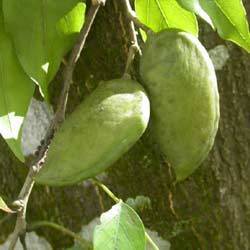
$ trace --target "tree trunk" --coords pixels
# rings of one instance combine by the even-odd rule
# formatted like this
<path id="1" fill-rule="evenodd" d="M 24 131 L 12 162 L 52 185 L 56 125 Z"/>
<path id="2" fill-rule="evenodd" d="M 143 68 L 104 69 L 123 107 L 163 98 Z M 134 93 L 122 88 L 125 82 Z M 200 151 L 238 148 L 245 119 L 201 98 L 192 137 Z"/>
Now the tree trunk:
<path id="1" fill-rule="evenodd" d="M 164 238 L 170 241 L 173 250 L 192 249 L 245 250 L 250 249 L 250 182 L 249 154 L 250 130 L 250 63 L 249 56 L 235 45 L 220 40 L 215 32 L 203 24 L 200 34 L 203 43 L 209 50 L 220 44 L 226 45 L 230 55 L 229 59 L 223 69 L 217 72 L 221 109 L 220 125 L 215 144 L 207 160 L 202 165 L 191 177 L 177 185 L 173 185 L 170 168 L 162 156 L 158 147 L 151 137 L 150 126 L 140 141 L 112 167 L 107 172 L 103 178 L 106 185 L 125 201 L 128 197 L 143 195 L 151 198 L 151 208 L 142 209 L 139 213 L 147 228 L 157 231 Z M 123 13 L 122 0 L 108 0 L 105 8 L 100 10 L 76 70 L 69 100 L 68 113 L 72 112 L 76 105 L 102 80 L 117 78 L 121 76 L 124 70 L 129 46 L 129 35 L 127 22 Z M 76 232 L 80 231 L 81 226 L 111 207 L 112 203 L 101 191 L 97 191 L 88 181 L 74 186 L 63 188 L 50 188 L 37 185 L 33 191 L 29 204 L 28 217 L 28 222 L 45 219 L 62 224 Z M 6 195 L 7 200 L 11 201 L 16 197 L 25 178 L 25 167 L 20 165 L 10 152 L 3 140 L 0 140 L 0 175 L 2 180 L 0 184 L 1 195 Z M 71 244 L 72 240 L 58 233 L 53 233 L 49 228 L 38 231 L 45 235 L 57 250 Z M 56 104 L 61 78 L 60 73 L 51 86 L 52 102 Z M 14 218 L 1 225 L 0 237 L 2 241 L 13 228 Z M 140 80 L 138 73 L 138 57 L 134 69 L 134 77 Z M 250 14 L 250 3 L 245 3 L 246 8 Z"/>

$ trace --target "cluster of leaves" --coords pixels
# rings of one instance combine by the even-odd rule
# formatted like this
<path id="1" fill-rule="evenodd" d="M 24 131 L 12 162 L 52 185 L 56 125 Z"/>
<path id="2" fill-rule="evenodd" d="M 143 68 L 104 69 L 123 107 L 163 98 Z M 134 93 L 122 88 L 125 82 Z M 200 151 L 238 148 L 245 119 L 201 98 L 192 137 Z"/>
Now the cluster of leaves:
<path id="1" fill-rule="evenodd" d="M 23 121 L 28 109 L 29 104 L 34 92 L 35 84 L 39 86 L 42 94 L 47 101 L 48 99 L 48 86 L 51 81 L 57 72 L 63 57 L 72 47 L 81 28 L 84 22 L 85 4 L 78 0 L 54 1 L 44 1 L 22 0 L 18 1 L 12 0 L 1 0 L 0 3 L 2 7 L 0 11 L 0 70 L 0 133 L 19 160 L 24 161 L 24 158 L 21 147 L 21 129 Z"/>
<path id="2" fill-rule="evenodd" d="M 197 0 L 147 0 L 149 1 L 141 0 L 135 0 L 135 6 L 136 12 L 140 20 L 154 31 L 158 32 L 164 29 L 170 28 L 174 28 L 183 30 L 198 36 L 198 32 L 199 30 L 197 20 L 195 14 L 207 22 L 213 29 L 217 31 L 221 38 L 232 41 L 243 48 L 248 52 L 250 52 L 250 38 L 249 27 L 246 16 L 246 12 L 243 5 L 242 0 Z"/>
<path id="3" fill-rule="evenodd" d="M 45 100 L 48 101 L 48 86 L 57 72 L 63 57 L 72 47 L 80 30 L 84 23 L 85 5 L 81 0 L 49 0 L 45 1 L 23 0 L 0 0 L 1 7 L 0 12 L 0 133 L 19 160 L 24 161 L 24 157 L 21 148 L 22 124 L 28 109 L 29 104 L 34 92 L 35 85 L 38 85 Z M 241 0 L 135 0 L 135 11 L 140 21 L 155 32 L 170 28 L 180 29 L 198 36 L 198 27 L 196 15 L 205 20 L 222 38 L 233 42 L 250 52 L 250 34 L 245 10 Z M 102 249 L 104 244 L 107 249 L 145 249 L 146 239 L 144 226 L 137 214 L 131 207 L 120 201 L 108 212 L 102 215 L 101 224 L 95 229 L 94 242 L 95 249 Z M 11 211 L 0 197 L 0 209 L 7 212 Z"/>

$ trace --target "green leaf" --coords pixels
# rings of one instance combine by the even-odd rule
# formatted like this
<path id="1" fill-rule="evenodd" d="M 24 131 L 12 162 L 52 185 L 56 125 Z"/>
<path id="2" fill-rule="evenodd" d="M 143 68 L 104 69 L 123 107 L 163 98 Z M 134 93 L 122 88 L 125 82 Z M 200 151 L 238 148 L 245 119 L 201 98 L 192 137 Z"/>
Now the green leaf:
<path id="1" fill-rule="evenodd" d="M 200 1 L 198 0 L 177 0 L 180 5 L 187 10 L 196 14 L 206 21 L 209 24 L 214 28 L 212 21 L 208 15 L 203 9 L 200 4 Z"/>
<path id="2" fill-rule="evenodd" d="M 243 5 L 241 0 L 199 0 L 202 7 L 208 14 L 211 18 L 220 36 L 224 39 L 229 40 L 234 42 L 249 52 L 250 52 L 250 39 L 249 28 L 246 16 L 246 12 Z"/>
<path id="3" fill-rule="evenodd" d="M 194 14 L 189 12 L 185 10 L 178 4 L 176 0 L 135 0 L 135 7 L 136 13 L 140 21 L 152 29 L 153 31 L 158 32 L 164 29 L 169 28 L 174 28 L 183 30 L 191 33 L 197 36 L 198 34 L 198 26 L 196 18 Z"/>
<path id="4" fill-rule="evenodd" d="M 47 98 L 47 90 L 49 82 L 52 80 L 58 70 L 61 61 L 64 55 L 71 49 L 80 30 L 84 22 L 85 4 L 79 0 L 34 0 L 3 0 L 4 19 L 6 26 L 12 37 L 17 53 L 19 59 L 24 69 L 27 73 L 40 87 L 45 97 Z"/>
<path id="5" fill-rule="evenodd" d="M 3 22 L 3 15 L 0 10 L 0 78 L 0 133 L 6 141 L 16 156 L 22 161 L 24 161 L 24 157 L 21 148 L 21 127 L 31 99 L 33 95 L 34 91 L 34 85 L 22 68 L 16 55 L 14 48 L 10 39 L 7 33 L 5 32 Z M 2 2 L 0 0 L 0 5 Z"/>
<path id="6" fill-rule="evenodd" d="M 213 24 L 218 31 L 219 35 L 224 39 L 230 40 L 234 42 L 245 49 L 249 52 L 250 50 L 250 37 L 248 24 L 246 16 L 246 12 L 243 5 L 241 0 L 209 0 L 211 1 L 203 0 L 178 0 L 179 4 L 186 9 L 199 15 L 209 23 L 213 22 Z"/>
<path id="7" fill-rule="evenodd" d="M 4 201 L 0 195 L 0 210 L 1 210 L 8 213 L 13 213 L 15 212 L 11 210 Z"/>
<path id="8" fill-rule="evenodd" d="M 134 210 L 126 204 L 122 202 L 120 202 L 111 208 L 112 209 L 105 213 L 101 217 L 101 225 L 97 226 L 94 233 L 94 250 L 103 250 L 105 245 L 105 250 L 117 250 L 115 249 L 124 250 L 145 250 L 146 245 L 145 232 L 143 224 L 141 220 Z"/>

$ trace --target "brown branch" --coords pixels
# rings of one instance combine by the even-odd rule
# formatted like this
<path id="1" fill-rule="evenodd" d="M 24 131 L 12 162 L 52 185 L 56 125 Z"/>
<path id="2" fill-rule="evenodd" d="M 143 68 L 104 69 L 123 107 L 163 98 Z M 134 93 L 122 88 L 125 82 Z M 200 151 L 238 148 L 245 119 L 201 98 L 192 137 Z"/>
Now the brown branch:
<path id="1" fill-rule="evenodd" d="M 47 151 L 50 143 L 55 131 L 64 119 L 68 96 L 68 94 L 72 80 L 74 70 L 77 60 L 78 60 L 85 43 L 90 30 L 97 13 L 101 5 L 104 5 L 106 0 L 92 0 L 92 4 L 88 13 L 83 27 L 81 31 L 78 39 L 70 55 L 69 60 L 64 70 L 63 75 L 64 78 L 63 83 L 63 87 L 62 91 L 55 116 L 46 135 L 44 140 L 37 153 L 37 157 L 32 163 L 24 184 L 19 194 L 18 199 L 13 203 L 20 204 L 17 210 L 17 218 L 15 227 L 12 238 L 10 243 L 9 250 L 14 250 L 16 244 L 18 239 L 21 235 L 25 234 L 27 225 L 26 220 L 26 211 L 28 202 L 32 189 L 34 185 L 34 178 L 37 173 L 41 168 L 43 166 Z"/>
<path id="2" fill-rule="evenodd" d="M 92 26 L 93 22 L 100 7 L 100 6 L 105 4 L 105 0 L 92 0 L 92 6 L 91 6 L 87 17 L 84 25 L 77 42 L 73 49 L 66 67 L 64 72 L 63 73 L 63 79 L 64 77 L 63 84 L 63 88 L 60 99 L 58 105 L 57 111 L 55 117 L 55 123 L 60 124 L 64 119 L 66 107 L 68 95 L 71 83 L 72 83 L 72 79 L 75 66 L 79 58 L 87 37 Z"/>
<path id="3" fill-rule="evenodd" d="M 152 32 L 152 30 L 146 25 L 141 22 L 137 17 L 135 12 L 132 8 L 130 4 L 130 1 L 128 0 L 124 0 L 126 4 L 128 18 L 139 28 L 140 28 L 146 32 L 147 33 Z"/>
<path id="4" fill-rule="evenodd" d="M 125 8 L 126 8 L 126 12 L 129 22 L 130 35 L 131 45 L 129 49 L 128 58 L 126 64 L 124 76 L 125 77 L 129 75 L 130 68 L 137 52 L 141 55 L 141 50 L 138 43 L 137 36 L 137 32 L 135 28 L 135 24 L 136 24 L 147 32 L 151 30 L 150 29 L 139 21 L 136 16 L 135 13 L 132 8 L 129 0 L 124 0 Z"/>

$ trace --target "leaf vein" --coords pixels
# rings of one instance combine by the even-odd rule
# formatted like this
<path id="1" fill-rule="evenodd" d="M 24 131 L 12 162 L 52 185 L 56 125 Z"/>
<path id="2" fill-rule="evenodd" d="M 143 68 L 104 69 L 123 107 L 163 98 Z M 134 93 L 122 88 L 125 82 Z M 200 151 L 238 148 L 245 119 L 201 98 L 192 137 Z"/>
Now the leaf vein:
<path id="1" fill-rule="evenodd" d="M 238 30 L 236 26 L 233 21 L 233 19 L 232 21 L 229 15 L 228 17 L 228 14 L 224 11 L 223 7 L 219 4 L 217 0 L 214 0 L 216 5 L 217 5 L 220 10 L 225 16 L 232 25 L 234 28 L 242 38 L 244 41 L 247 41 L 247 38 L 243 35 L 239 29 Z"/>
<path id="2" fill-rule="evenodd" d="M 167 26 L 169 27 L 169 22 L 168 24 L 167 18 L 161 4 L 159 1 L 160 0 L 155 0 L 156 4 L 160 11 L 162 15 Z"/>

